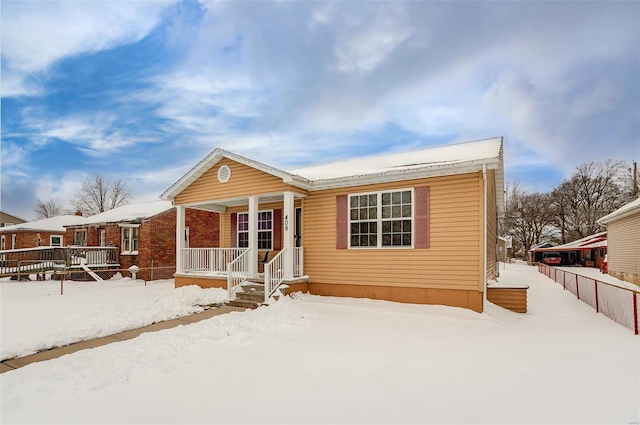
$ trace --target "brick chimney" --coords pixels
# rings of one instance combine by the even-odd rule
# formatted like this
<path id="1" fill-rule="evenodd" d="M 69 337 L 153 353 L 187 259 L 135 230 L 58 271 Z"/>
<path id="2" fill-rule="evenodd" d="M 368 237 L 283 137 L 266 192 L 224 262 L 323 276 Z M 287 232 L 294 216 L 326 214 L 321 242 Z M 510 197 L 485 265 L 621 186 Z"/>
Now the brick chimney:
<path id="1" fill-rule="evenodd" d="M 83 212 L 80 210 L 76 210 L 75 215 L 75 216 L 79 216 L 81 217 L 83 216 Z"/>

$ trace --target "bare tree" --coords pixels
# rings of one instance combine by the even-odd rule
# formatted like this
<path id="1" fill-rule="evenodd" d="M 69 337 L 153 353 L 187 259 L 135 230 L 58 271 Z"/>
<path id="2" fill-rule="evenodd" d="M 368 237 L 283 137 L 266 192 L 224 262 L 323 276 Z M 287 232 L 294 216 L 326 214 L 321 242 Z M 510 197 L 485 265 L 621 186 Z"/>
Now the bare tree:
<path id="1" fill-rule="evenodd" d="M 95 175 L 93 178 L 83 180 L 75 196 L 72 200 L 72 203 L 76 209 L 82 211 L 88 215 L 93 215 L 127 204 L 132 197 L 131 190 L 127 184 L 121 180 L 108 180 L 99 175 Z"/>
<path id="2" fill-rule="evenodd" d="M 553 222 L 553 212 L 550 206 L 550 194 L 525 190 L 517 180 L 507 187 L 507 202 L 505 210 L 505 215 L 502 219 L 502 235 L 507 236 L 512 236 L 514 244 L 514 252 L 521 248 L 526 255 L 530 248 L 546 239 L 551 239 L 556 232 Z"/>
<path id="3" fill-rule="evenodd" d="M 54 199 L 50 199 L 45 201 L 39 199 L 34 210 L 37 215 L 37 219 L 42 219 L 54 217 L 62 215 L 66 212 L 60 203 Z"/>
<path id="4" fill-rule="evenodd" d="M 622 161 L 607 160 L 603 162 L 589 162 L 578 166 L 570 178 L 561 183 L 552 193 L 551 198 L 556 224 L 561 231 L 563 243 L 579 239 L 603 230 L 597 223 L 598 219 L 622 206 L 629 199 L 628 178 L 626 174 L 627 164 Z"/>

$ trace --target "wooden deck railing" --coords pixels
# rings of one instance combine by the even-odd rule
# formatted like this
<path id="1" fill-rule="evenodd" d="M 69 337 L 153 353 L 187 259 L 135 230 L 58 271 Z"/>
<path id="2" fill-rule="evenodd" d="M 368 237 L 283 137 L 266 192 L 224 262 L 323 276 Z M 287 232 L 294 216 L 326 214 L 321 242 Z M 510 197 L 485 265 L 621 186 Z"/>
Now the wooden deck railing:
<path id="1" fill-rule="evenodd" d="M 66 268 L 80 267 L 83 263 L 90 267 L 103 266 L 111 266 L 119 264 L 119 249 L 116 247 L 82 247 L 78 246 L 56 247 L 51 247 L 47 246 L 32 248 L 0 251 L 0 275 L 5 275 L 18 273 L 39 272 L 46 272 L 54 269 L 54 264 L 65 264 Z"/>

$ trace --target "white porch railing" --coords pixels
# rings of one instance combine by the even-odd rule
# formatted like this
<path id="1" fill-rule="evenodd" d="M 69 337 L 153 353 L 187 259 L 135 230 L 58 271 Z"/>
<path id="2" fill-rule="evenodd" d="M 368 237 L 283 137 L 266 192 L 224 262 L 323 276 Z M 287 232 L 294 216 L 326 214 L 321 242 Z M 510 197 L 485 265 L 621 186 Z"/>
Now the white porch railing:
<path id="1" fill-rule="evenodd" d="M 271 261 L 264 265 L 264 288 L 265 304 L 270 299 L 284 279 L 284 257 L 286 252 L 286 248 L 280 251 Z"/>
<path id="2" fill-rule="evenodd" d="M 228 264 L 227 269 L 227 285 L 229 296 L 229 298 L 233 298 L 235 292 L 238 286 L 249 277 L 249 272 L 250 262 L 252 254 L 252 250 L 249 248 L 244 250 L 240 255 Z"/>
<path id="3" fill-rule="evenodd" d="M 304 251 L 303 247 L 295 247 L 294 250 L 294 264 L 293 277 L 299 277 L 304 276 Z"/>
<path id="4" fill-rule="evenodd" d="M 217 272 L 223 274 L 227 272 L 227 265 L 243 253 L 247 249 L 241 248 L 182 248 L 182 262 L 183 268 L 182 272 L 198 272 L 202 273 L 211 272 Z"/>

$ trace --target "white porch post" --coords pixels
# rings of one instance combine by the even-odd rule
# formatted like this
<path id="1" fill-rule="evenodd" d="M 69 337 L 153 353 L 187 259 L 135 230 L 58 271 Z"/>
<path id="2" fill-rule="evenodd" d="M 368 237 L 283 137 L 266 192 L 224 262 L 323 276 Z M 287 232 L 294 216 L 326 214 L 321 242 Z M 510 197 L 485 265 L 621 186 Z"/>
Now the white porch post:
<path id="1" fill-rule="evenodd" d="M 185 223 L 185 207 L 179 204 L 176 208 L 176 273 L 180 273 L 183 272 L 183 259 L 182 250 L 184 247 Z"/>
<path id="2" fill-rule="evenodd" d="M 255 195 L 249 198 L 248 225 L 248 248 L 250 249 L 249 268 L 248 272 L 252 276 L 256 276 L 258 269 L 258 258 L 257 254 L 258 244 L 258 199 Z"/>
<path id="3" fill-rule="evenodd" d="M 285 250 L 285 255 L 283 259 L 284 273 L 284 278 L 293 278 L 295 247 L 294 234 L 295 230 L 294 226 L 295 218 L 294 197 L 294 193 L 289 191 L 283 192 L 284 198 L 284 221 L 283 225 L 284 231 L 284 242 L 283 247 Z"/>

